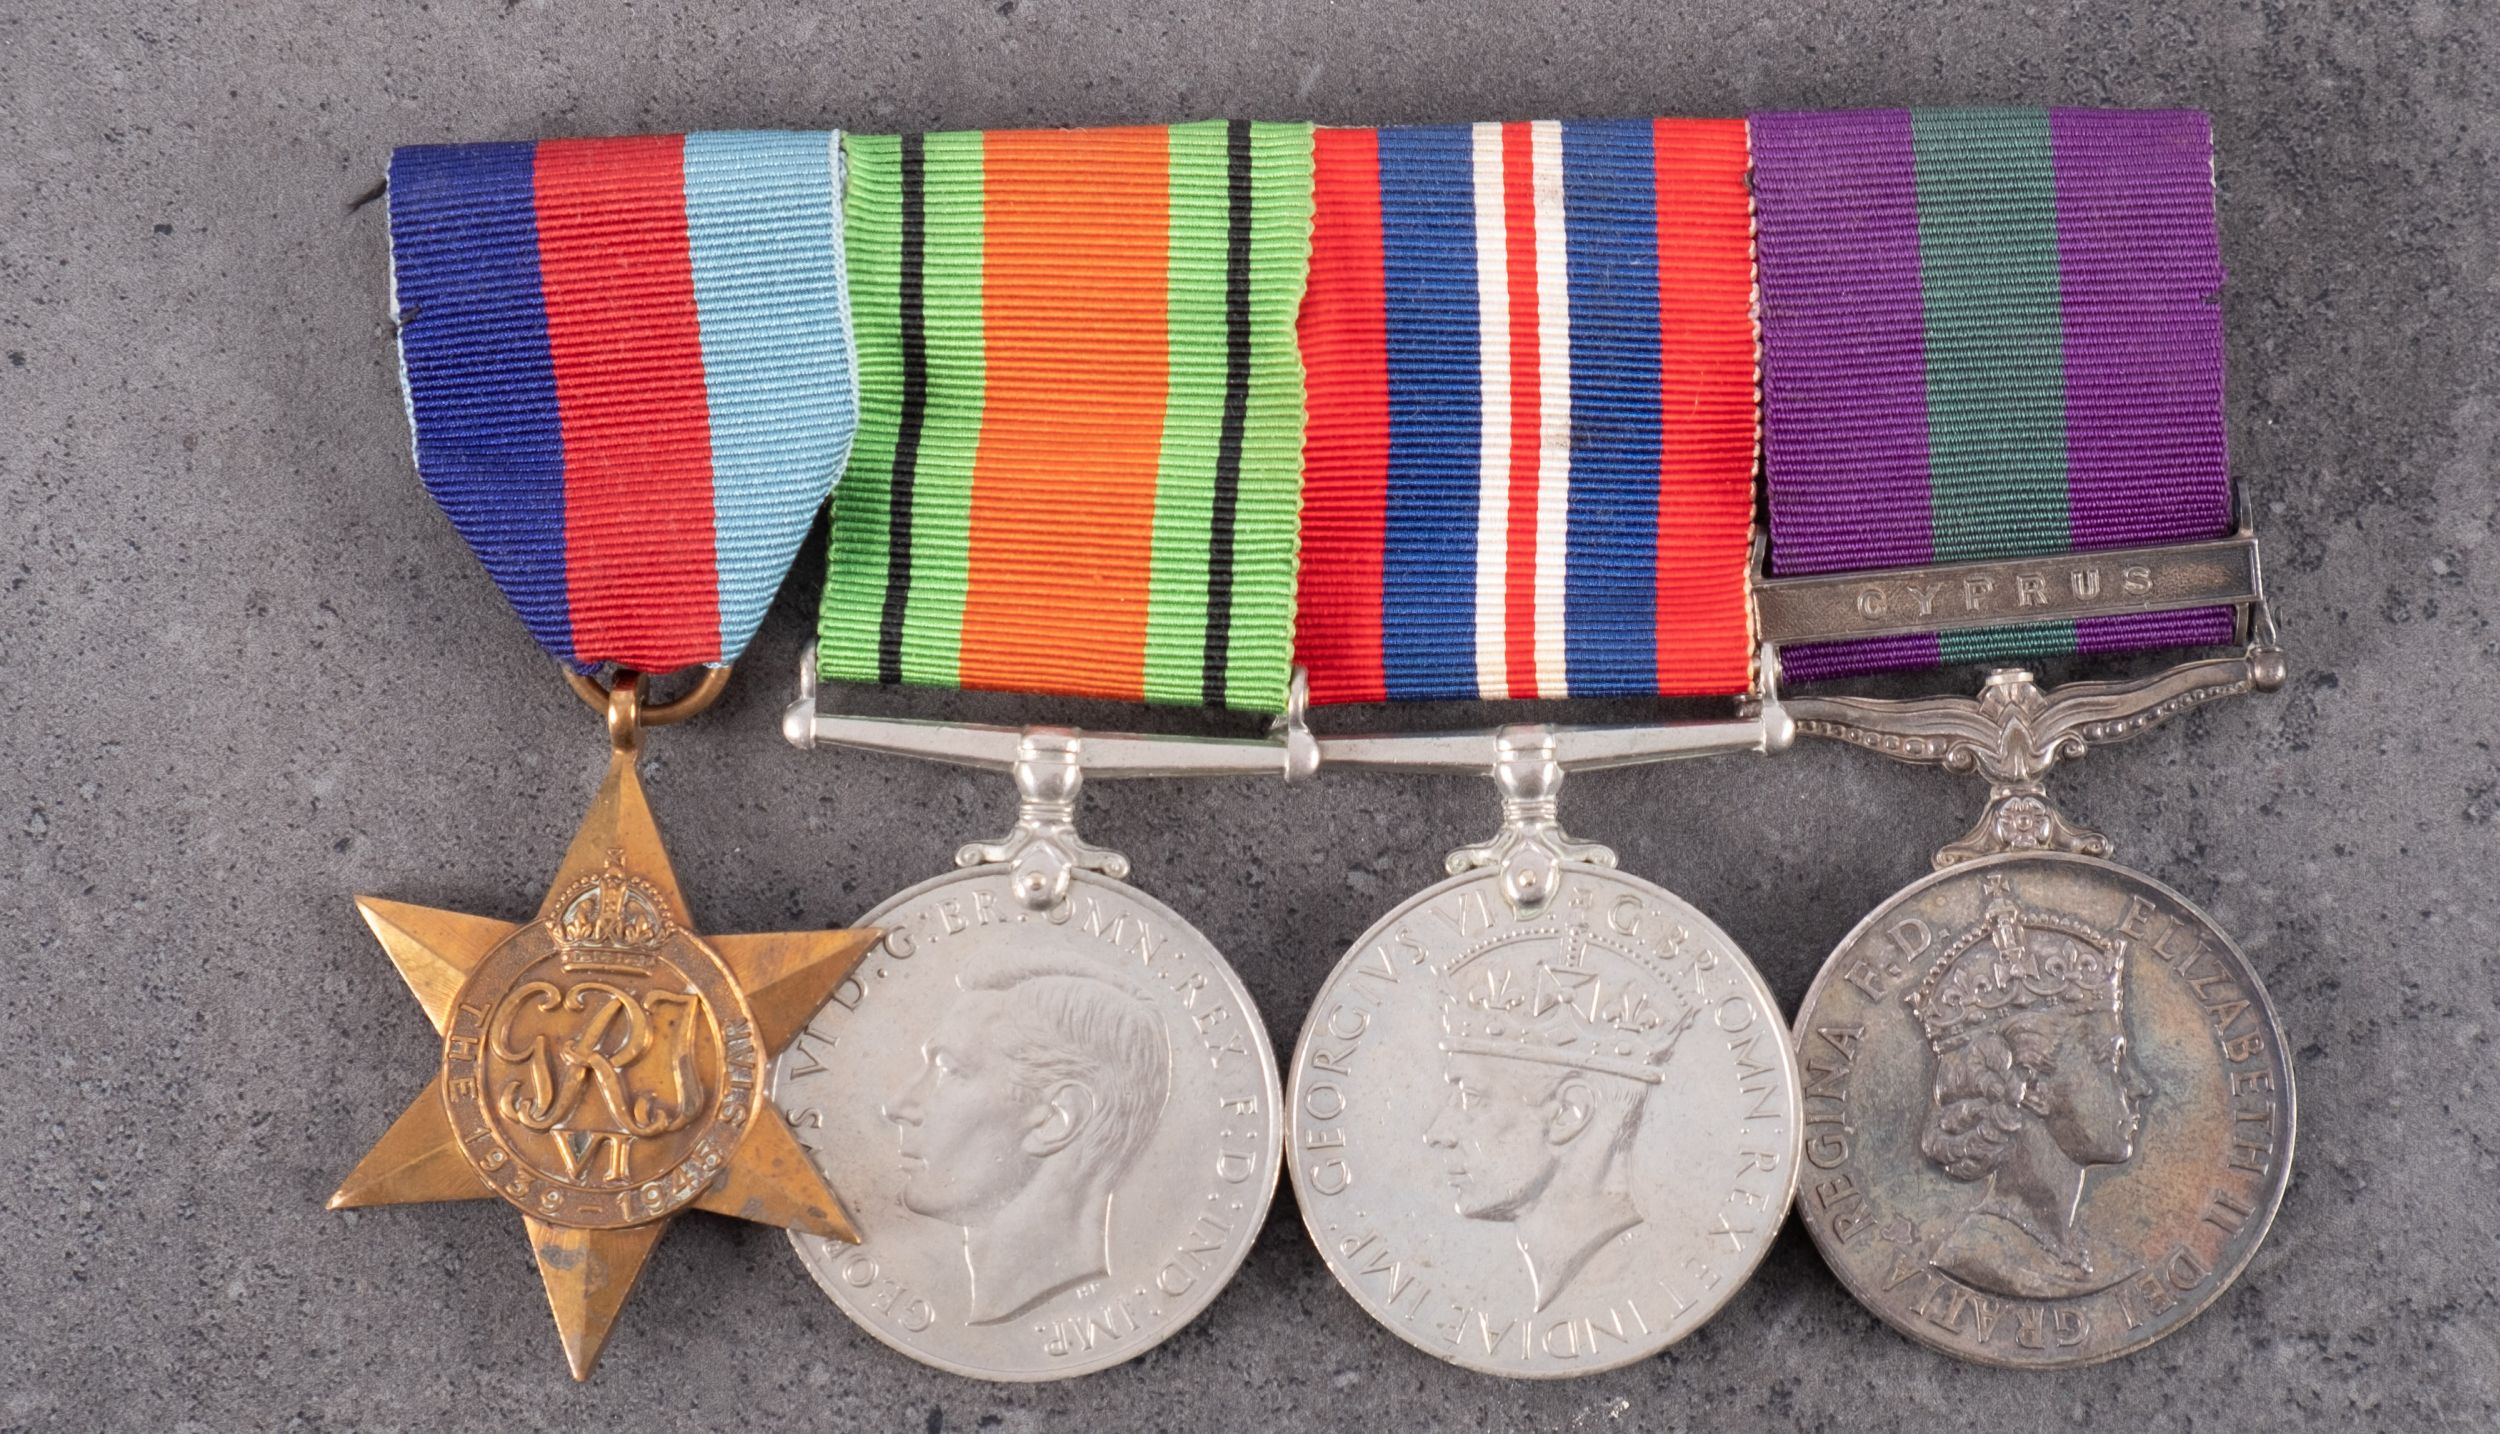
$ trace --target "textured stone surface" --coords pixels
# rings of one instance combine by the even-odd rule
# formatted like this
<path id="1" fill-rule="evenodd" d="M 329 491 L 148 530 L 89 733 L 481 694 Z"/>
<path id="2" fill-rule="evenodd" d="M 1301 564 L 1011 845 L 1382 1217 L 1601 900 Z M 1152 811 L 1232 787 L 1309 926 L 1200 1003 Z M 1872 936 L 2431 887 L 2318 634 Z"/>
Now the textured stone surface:
<path id="1" fill-rule="evenodd" d="M 664 3 L 15 0 L 0 9 L 0 654 L 0 1151 L 0 1429 L 449 1428 L 1722 1428 L 2488 1428 L 2500 1414 L 2495 866 L 2500 550 L 2493 548 L 2500 26 L 2475 3 L 2075 3 L 1474 4 Z M 534 901 L 597 777 L 599 738 L 414 482 L 391 369 L 378 167 L 399 142 L 761 125 L 970 126 L 1246 115 L 1377 121 L 1963 101 L 2197 105 L 2215 110 L 2222 153 L 2234 452 L 2265 536 L 2297 674 L 2285 694 L 2201 714 L 2066 778 L 2068 809 L 2209 907 L 2267 975 L 2301 1062 L 2302 1156 L 2275 1235 L 2235 1291 L 2181 1335 L 2121 1365 L 2044 1378 L 1963 1368 L 1898 1338 L 1850 1303 L 1794 1228 L 1725 1316 L 1664 1357 L 1590 1380 L 1531 1388 L 1446 1370 L 1370 1325 L 1306 1247 L 1287 1197 L 1233 1289 L 1169 1346 L 1125 1369 L 1060 1387 L 993 1388 L 928 1372 L 875 1346 L 816 1293 L 776 1233 L 700 1216 L 680 1223 L 656 1259 L 591 1387 L 568 1384 L 516 1219 L 487 1205 L 326 1214 L 319 1201 L 421 1082 L 435 1052 L 424 1022 L 344 901 L 351 890 L 512 913 Z M 900 761 L 794 753 L 773 731 L 816 583 L 801 574 L 722 711 L 655 741 L 648 779 L 702 918 L 722 930 L 838 920 L 938 868 L 958 839 L 1004 823 L 1004 784 Z M 1575 780 L 1570 822 L 1719 916 L 1792 1004 L 1830 945 L 1969 817 L 1975 789 L 1836 749 Z M 1486 786 L 1358 776 L 1314 784 L 1104 788 L 1087 824 L 1234 956 L 1284 1046 L 1337 949 L 1492 815 Z"/>

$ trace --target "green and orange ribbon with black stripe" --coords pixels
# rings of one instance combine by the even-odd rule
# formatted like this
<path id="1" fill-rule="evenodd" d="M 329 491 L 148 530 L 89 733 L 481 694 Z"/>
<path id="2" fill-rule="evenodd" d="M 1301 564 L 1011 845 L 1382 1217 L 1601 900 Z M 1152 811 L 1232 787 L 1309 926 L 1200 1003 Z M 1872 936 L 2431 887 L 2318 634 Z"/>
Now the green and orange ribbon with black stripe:
<path id="1" fill-rule="evenodd" d="M 1310 247 L 1312 131 L 1308 125 L 1213 122 L 1089 131 L 1008 131 L 846 138 L 846 230 L 864 410 L 850 469 L 834 503 L 818 654 L 823 677 L 1278 710 L 1286 698 L 1291 651 L 1304 402 L 1295 331 Z"/>

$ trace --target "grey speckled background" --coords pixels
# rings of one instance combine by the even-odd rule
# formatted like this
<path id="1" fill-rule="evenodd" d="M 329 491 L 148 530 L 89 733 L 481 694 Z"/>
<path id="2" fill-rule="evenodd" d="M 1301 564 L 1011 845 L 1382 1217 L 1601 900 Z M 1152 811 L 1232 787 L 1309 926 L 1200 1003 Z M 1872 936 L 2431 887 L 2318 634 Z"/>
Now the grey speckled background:
<path id="1" fill-rule="evenodd" d="M 0 1151 L 0 1428 L 1180 1428 L 2489 1428 L 2500 1416 L 2500 1095 L 2495 844 L 2500 548 L 2493 538 L 2500 25 L 2475 1 L 2170 3 L 1359 4 L 791 3 L 13 0 L 0 7 L 0 655 Z M 319 1200 L 415 1090 L 435 1053 L 423 1020 L 343 899 L 357 889 L 482 910 L 527 910 L 593 786 L 599 739 L 412 478 L 387 341 L 382 213 L 351 210 L 395 142 L 740 126 L 996 126 L 1246 114 L 1359 122 L 1957 101 L 2194 105 L 2215 111 L 2222 154 L 2235 465 L 2252 483 L 2297 669 L 2292 685 L 2087 762 L 2061 785 L 2070 809 L 2210 908 L 2266 973 L 2300 1055 L 2303 1151 L 2276 1233 L 2236 1289 L 2184 1333 L 2123 1364 L 2050 1378 L 1967 1369 L 1899 1339 L 1849 1302 L 1794 1228 L 1724 1316 L 1665 1357 L 1585 1381 L 1529 1387 L 1449 1371 L 1372 1326 L 1326 1276 L 1285 1199 L 1240 1278 L 1203 1319 L 1144 1361 L 1070 1385 L 998 1389 L 929 1372 L 875 1346 L 816 1293 L 777 1233 L 702 1216 L 681 1222 L 653 1264 L 591 1387 L 567 1382 L 516 1219 L 485 1204 L 329 1215 Z M 897 761 L 794 753 L 773 732 L 815 584 L 801 576 L 722 711 L 656 742 L 648 777 L 701 916 L 719 930 L 839 920 L 938 868 L 956 840 L 1004 821 L 1004 784 Z M 1569 819 L 1719 917 L 1792 1003 L 1831 944 L 1966 820 L 1979 793 L 1953 780 L 1824 749 L 1578 779 Z M 1087 825 L 1232 954 L 1284 1045 L 1334 953 L 1492 813 L 1481 783 L 1353 777 L 1308 785 L 1100 788 Z"/>

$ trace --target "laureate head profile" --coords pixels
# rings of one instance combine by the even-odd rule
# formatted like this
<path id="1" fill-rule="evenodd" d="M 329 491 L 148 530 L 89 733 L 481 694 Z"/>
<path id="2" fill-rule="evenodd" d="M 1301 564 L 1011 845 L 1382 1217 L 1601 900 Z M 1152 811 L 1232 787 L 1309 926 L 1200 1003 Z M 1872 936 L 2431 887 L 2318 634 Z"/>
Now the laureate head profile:
<path id="1" fill-rule="evenodd" d="M 1630 1192 L 1630 1160 L 1645 1117 L 1664 1084 L 1664 1070 L 1695 1015 L 1691 1009 L 1656 1006 L 1638 981 L 1612 982 L 1585 965 L 1585 953 L 1575 948 L 1539 960 L 1496 954 L 1443 996 L 1443 1072 L 1448 1090 L 1423 1138 L 1444 1155 L 1456 1213 L 1468 1219 L 1510 1224 L 1524 1263 L 1535 1310 L 1544 1310 L 1609 1242 L 1644 1219 Z"/>
<path id="2" fill-rule="evenodd" d="M 1930 1263 L 1974 1288 L 2018 1298 L 2059 1298 L 2108 1288 L 2133 1271 L 2096 1249 L 2080 1216 L 2090 1173 L 2135 1160 L 2149 1084 L 2130 1053 L 2125 1014 L 2125 942 L 2071 916 L 2026 908 L 2013 898 L 2003 876 L 1994 876 L 1983 921 L 1952 942 L 1908 1000 L 1934 1057 L 1932 1102 L 1923 1127 L 1920 1150 L 1949 1179 L 1983 1186 L 1983 1193 L 1938 1243 Z"/>
<path id="3" fill-rule="evenodd" d="M 1152 1000 L 1109 969 L 1074 960 L 1025 959 L 975 969 L 958 978 L 961 989 L 923 1045 L 921 1068 L 882 1112 L 895 1127 L 904 1174 L 900 1201 L 912 1212 L 962 1227 L 971 1292 L 968 1321 L 977 1324 L 1005 1320 L 1109 1270 L 1109 1217 L 1114 1194 L 1155 1134 L 1170 1087 L 1173 1055 L 1162 1019 Z"/>

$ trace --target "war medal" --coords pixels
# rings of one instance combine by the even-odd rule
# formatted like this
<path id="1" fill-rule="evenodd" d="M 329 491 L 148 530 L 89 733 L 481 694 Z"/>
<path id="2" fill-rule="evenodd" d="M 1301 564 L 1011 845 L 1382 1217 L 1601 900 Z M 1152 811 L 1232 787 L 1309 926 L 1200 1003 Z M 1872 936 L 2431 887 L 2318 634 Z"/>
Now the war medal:
<path id="1" fill-rule="evenodd" d="M 533 918 L 519 922 L 360 897 L 357 906 L 444 1040 L 439 1071 L 329 1200 L 333 1208 L 499 1197 L 522 1212 L 574 1378 L 587 1379 L 649 1254 L 674 1215 L 696 1208 L 848 1241 L 858 1237 L 840 1202 L 764 1095 L 765 1069 L 880 934 L 872 930 L 698 936 L 635 774 L 643 729 L 693 716 L 720 692 L 841 464 L 854 426 L 831 134 L 715 134 L 401 149 L 389 186 L 397 317 L 420 476 L 537 636 L 606 719 L 612 751 L 603 785 Z M 709 668 L 691 694 L 651 708 L 639 672 Z M 605 689 L 584 674 L 612 663 L 617 675 Z"/>
<path id="2" fill-rule="evenodd" d="M 1310 127 L 1213 123 L 1122 130 L 943 134 L 850 140 L 848 214 L 864 397 L 860 452 L 834 509 L 820 642 L 785 730 L 793 743 L 907 754 L 1012 773 L 1020 808 L 1008 835 L 959 850 L 956 871 L 893 897 L 863 919 L 890 931 L 775 1068 L 773 1087 L 817 1161 L 872 1222 L 857 1246 L 794 1229 L 792 1241 L 819 1284 L 864 1330 L 911 1357 L 964 1375 L 1017 1382 L 1080 1375 L 1137 1357 L 1204 1311 L 1247 1254 L 1273 1195 L 1282 1124 L 1277 1075 L 1260 1016 L 1227 962 L 1182 916 L 1126 883 L 1129 861 L 1078 836 L 1075 815 L 1086 778 L 1307 772 L 1308 743 L 1122 736 L 819 714 L 817 678 L 898 682 L 1278 711 L 1287 695 L 1302 402 L 1292 326 L 1309 244 Z"/>
<path id="3" fill-rule="evenodd" d="M 1630 121 L 1320 132 L 1312 289 L 1302 333 L 1312 399 L 1298 648 L 1316 701 L 1744 694 L 1753 678 L 1745 595 L 1755 425 L 1745 130 L 1740 122 Z M 1766 692 L 1735 720 L 1618 728 L 1517 725 L 1490 732 L 1315 738 L 1322 764 L 1491 774 L 1502 793 L 1499 834 L 1448 855 L 1449 879 L 1409 899 L 1354 943 L 1322 988 L 1289 1065 L 1288 1166 L 1307 1229 L 1339 1282 L 1375 1319 L 1431 1355 L 1479 1371 L 1539 1379 L 1593 1373 L 1647 1357 L 1695 1330 L 1741 1288 L 1781 1226 L 1797 1179 L 1798 1082 L 1778 1004 L 1737 945 L 1699 910 L 1560 828 L 1557 790 L 1566 771 L 1787 745 L 1787 718 Z"/>
<path id="4" fill-rule="evenodd" d="M 2012 1367 L 2071 1368 L 2139 1350 L 2207 1308 L 2246 1266 L 2270 1224 L 2289 1173 L 2295 1121 L 2289 1053 L 2262 984 L 2228 937 L 2184 895 L 2112 862 L 2109 839 L 2066 820 L 2043 789 L 2050 768 L 2216 699 L 2281 685 L 2285 669 L 2265 610 L 2253 536 L 2230 536 L 2210 139 L 2203 115 L 2056 110 L 1774 115 L 1755 119 L 1772 561 L 1782 576 L 1757 587 L 1760 623 L 1794 680 L 1949 661 L 2226 643 L 2243 608 L 2245 652 L 2140 679 L 2040 689 L 2027 671 L 1999 669 L 1973 698 L 1789 697 L 1797 731 L 1985 777 L 1991 796 L 1977 825 L 1934 855 L 1935 870 L 1868 914 L 1825 964 L 1794 1022 L 1806 1093 L 1802 1216 L 1826 1259 L 1857 1298 L 1906 1335 L 1963 1358 Z"/>

